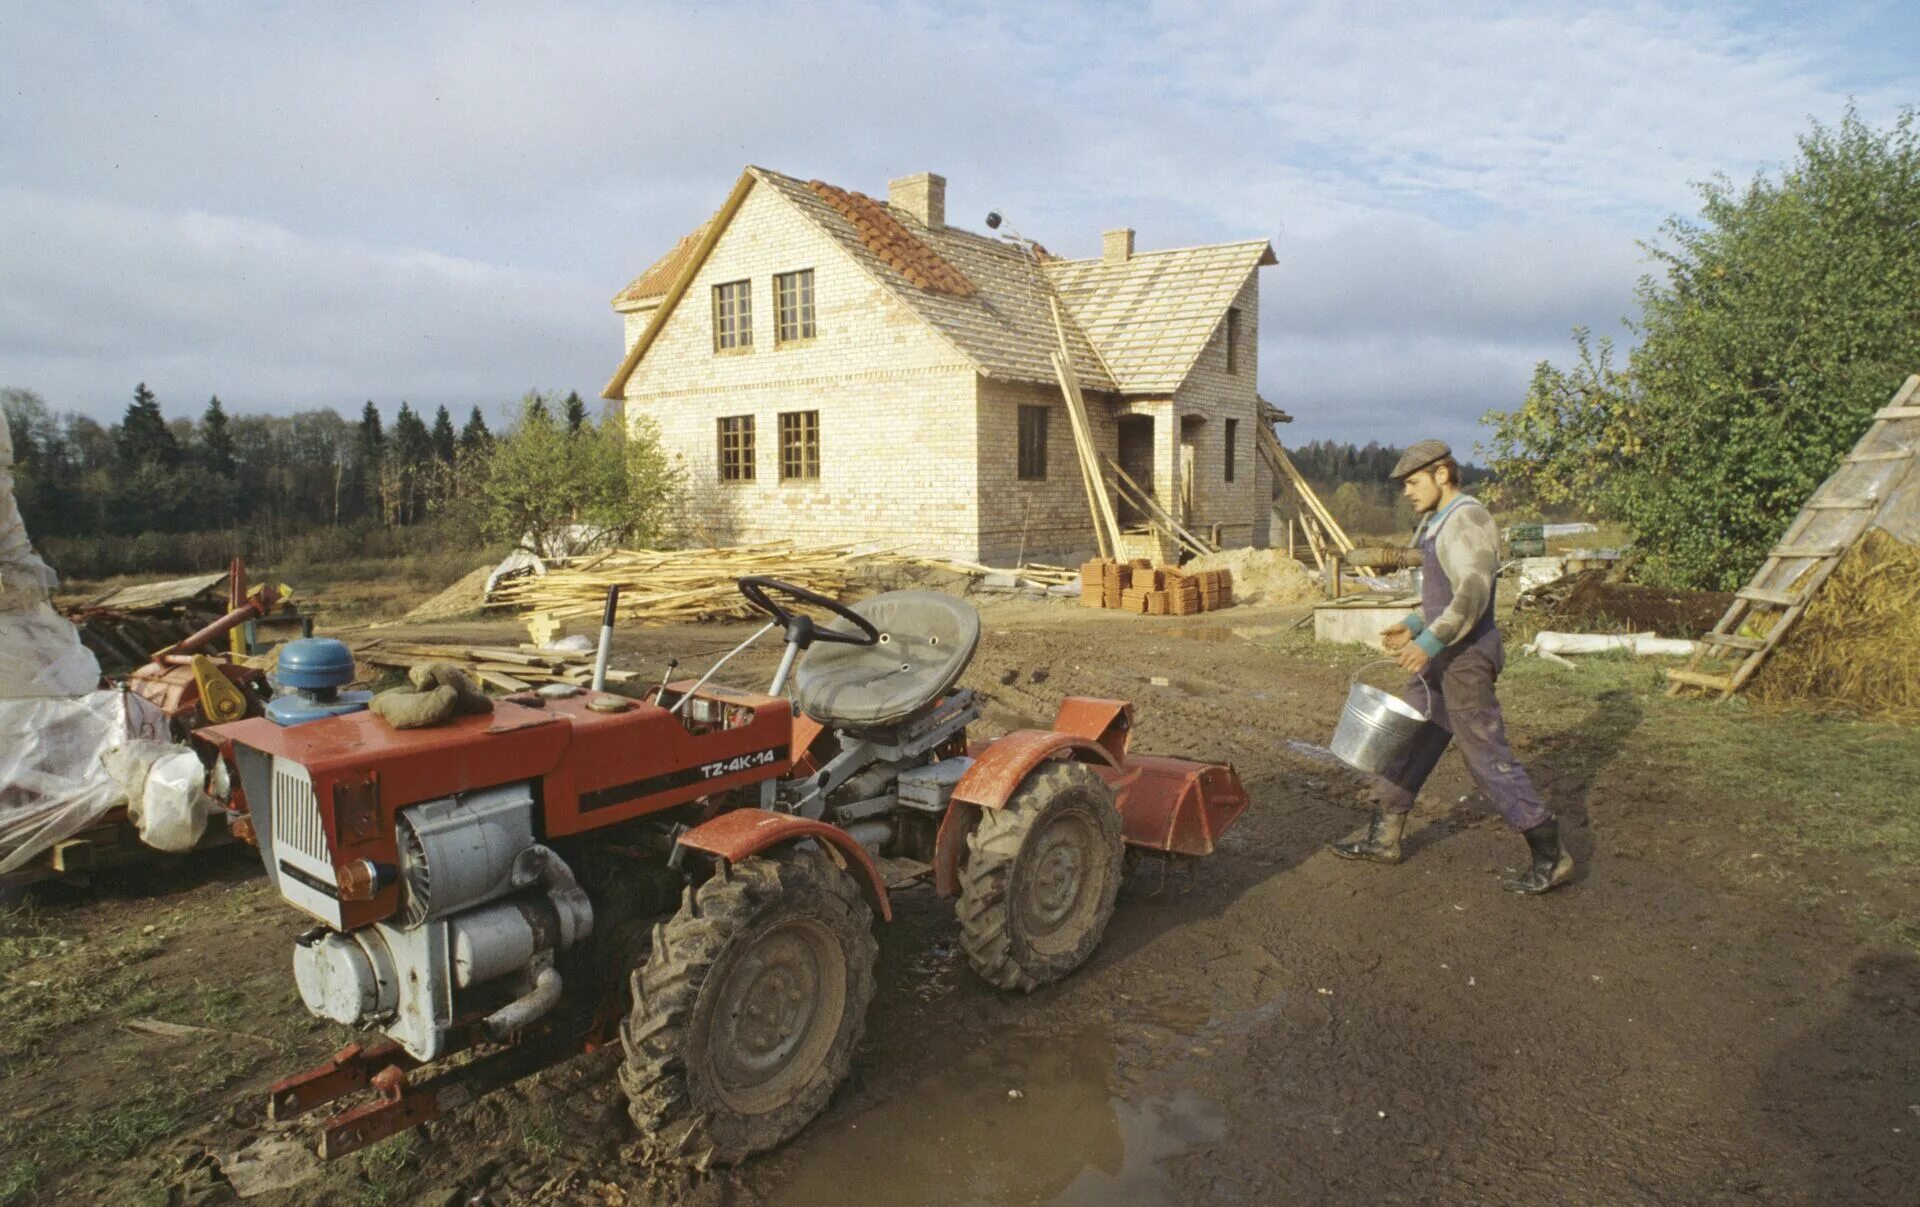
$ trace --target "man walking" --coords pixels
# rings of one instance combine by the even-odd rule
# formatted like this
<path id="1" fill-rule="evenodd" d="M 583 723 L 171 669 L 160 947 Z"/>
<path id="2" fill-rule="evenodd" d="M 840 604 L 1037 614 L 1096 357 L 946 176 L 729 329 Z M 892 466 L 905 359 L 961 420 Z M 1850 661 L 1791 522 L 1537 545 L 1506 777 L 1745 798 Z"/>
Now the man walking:
<path id="1" fill-rule="evenodd" d="M 1383 642 L 1399 664 L 1426 685 L 1422 693 L 1409 681 L 1407 699 L 1418 705 L 1431 693 L 1431 718 L 1377 779 L 1371 793 L 1376 812 L 1365 837 L 1331 845 L 1343 857 L 1393 864 L 1401 859 L 1400 840 L 1415 797 L 1451 741 L 1457 741 L 1473 777 L 1507 822 L 1524 834 L 1531 852 L 1530 868 L 1506 887 L 1527 894 L 1545 893 L 1572 878 L 1575 863 L 1561 844 L 1557 820 L 1547 810 L 1509 746 L 1494 684 L 1504 665 L 1502 640 L 1494 621 L 1494 582 L 1498 558 L 1498 530 L 1485 506 L 1459 491 L 1459 467 L 1445 442 L 1424 439 L 1409 448 L 1391 472 L 1422 519 L 1413 541 L 1423 554 L 1423 585 L 1420 609 L 1382 632 Z"/>

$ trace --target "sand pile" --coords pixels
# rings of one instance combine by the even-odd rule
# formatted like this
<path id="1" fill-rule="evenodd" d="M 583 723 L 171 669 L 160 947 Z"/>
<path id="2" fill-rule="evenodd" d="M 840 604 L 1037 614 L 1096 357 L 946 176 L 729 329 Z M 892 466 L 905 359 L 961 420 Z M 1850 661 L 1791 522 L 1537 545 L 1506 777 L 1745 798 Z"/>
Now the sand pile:
<path id="1" fill-rule="evenodd" d="M 1225 568 L 1232 572 L 1235 603 L 1254 604 L 1286 604 L 1318 598 L 1321 591 L 1310 570 L 1280 549 L 1234 548 L 1196 558 L 1182 566 L 1183 570 L 1193 571 Z"/>
<path id="2" fill-rule="evenodd" d="M 479 613 L 484 604 L 486 582 L 492 570 L 492 566 L 482 566 L 474 570 L 440 592 L 409 611 L 402 619 L 408 622 L 421 622 L 459 618 Z"/>

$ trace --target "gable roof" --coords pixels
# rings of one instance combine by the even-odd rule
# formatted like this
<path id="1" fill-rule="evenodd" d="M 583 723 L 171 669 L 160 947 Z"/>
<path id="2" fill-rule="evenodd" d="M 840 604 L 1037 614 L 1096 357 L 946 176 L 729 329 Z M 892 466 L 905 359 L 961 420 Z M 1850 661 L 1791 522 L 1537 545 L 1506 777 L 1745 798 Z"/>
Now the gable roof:
<path id="1" fill-rule="evenodd" d="M 648 300 L 664 297 L 697 248 L 702 237 L 715 222 L 716 214 L 679 240 L 671 250 L 657 260 L 612 299 L 612 304 L 616 310 L 632 310 Z"/>
<path id="2" fill-rule="evenodd" d="M 1187 376 L 1249 276 L 1258 267 L 1277 262 L 1266 240 L 1251 241 L 1134 254 L 1124 261 L 1109 262 L 1100 259 L 1047 262 L 1044 269 L 1062 303 L 1096 347 L 1122 393 L 1160 393 L 1175 390 Z"/>
<path id="3" fill-rule="evenodd" d="M 991 379 L 1054 384 L 1052 356 L 1058 345 L 1051 304 L 1058 298 L 1076 375 L 1083 389 L 1112 392 L 1169 392 L 1185 377 L 1249 273 L 1274 259 L 1265 241 L 1148 254 L 1123 264 L 1040 259 L 1020 245 L 951 227 L 929 228 L 905 213 L 865 195 L 749 165 L 722 209 L 615 297 L 615 309 L 634 309 L 649 296 L 662 300 L 603 394 L 621 398 L 631 374 L 751 187 L 767 186 L 833 240 L 858 266 Z M 1081 313 L 1098 322 L 1128 367 L 1118 371 Z M 1145 270 L 1119 271 L 1150 257 L 1158 259 Z"/>

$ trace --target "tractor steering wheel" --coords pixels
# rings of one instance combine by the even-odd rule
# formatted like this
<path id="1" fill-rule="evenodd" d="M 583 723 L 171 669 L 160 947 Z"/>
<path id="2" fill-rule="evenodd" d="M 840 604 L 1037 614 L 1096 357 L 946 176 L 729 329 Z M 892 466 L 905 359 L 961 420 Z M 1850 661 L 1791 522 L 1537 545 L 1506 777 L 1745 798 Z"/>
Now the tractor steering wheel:
<path id="1" fill-rule="evenodd" d="M 879 642 L 879 632 L 873 624 L 844 604 L 802 587 L 765 576 L 747 576 L 737 580 L 739 591 L 750 603 L 784 627 L 786 640 L 804 651 L 817 640 L 861 646 L 873 646 Z M 817 626 L 811 616 L 791 611 L 768 597 L 769 590 L 797 601 L 824 609 L 854 625 L 860 631 L 847 633 Z"/>

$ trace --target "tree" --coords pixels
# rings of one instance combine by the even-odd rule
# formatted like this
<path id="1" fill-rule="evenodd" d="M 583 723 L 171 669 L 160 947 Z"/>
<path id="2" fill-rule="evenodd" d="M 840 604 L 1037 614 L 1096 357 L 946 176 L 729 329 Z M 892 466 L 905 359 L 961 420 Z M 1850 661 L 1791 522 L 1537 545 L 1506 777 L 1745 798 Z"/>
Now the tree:
<path id="1" fill-rule="evenodd" d="M 178 444 L 163 415 L 152 391 L 142 382 L 137 385 L 133 400 L 129 403 L 119 428 L 117 444 L 122 467 L 129 470 L 149 464 L 171 468 L 179 462 Z"/>
<path id="2" fill-rule="evenodd" d="M 1494 438 L 1480 450 L 1492 454 L 1490 467 L 1495 483 L 1490 500 L 1508 506 L 1543 508 L 1571 506 L 1588 514 L 1605 515 L 1617 507 L 1608 490 L 1616 483 L 1615 462 L 1636 452 L 1639 445 L 1633 422 L 1635 399 L 1627 372 L 1614 368 L 1612 342 L 1603 337 L 1594 345 L 1586 328 L 1575 328 L 1574 337 L 1579 358 L 1570 373 L 1543 361 L 1538 364 L 1523 404 L 1513 412 L 1490 411 L 1482 420 L 1494 426 Z"/>
<path id="3" fill-rule="evenodd" d="M 570 391 L 564 403 L 564 412 L 567 425 L 569 431 L 579 431 L 586 420 L 587 413 L 585 404 L 576 391 Z"/>
<path id="4" fill-rule="evenodd" d="M 1636 346 L 1624 381 L 1568 375 L 1604 413 L 1572 424 L 1549 422 L 1545 406 L 1489 416 L 1536 480 L 1612 467 L 1592 488 L 1599 504 L 1633 528 L 1649 578 L 1672 585 L 1730 588 L 1745 582 L 1813 490 L 1864 431 L 1870 417 L 1920 361 L 1920 239 L 1920 134 L 1910 107 L 1885 132 L 1869 128 L 1850 107 L 1837 128 L 1817 124 L 1798 141 L 1798 156 L 1776 179 L 1760 174 L 1742 188 L 1720 177 L 1702 185 L 1698 218 L 1671 217 L 1662 227 L 1663 243 L 1648 247 L 1663 273 L 1640 282 Z"/>
<path id="5" fill-rule="evenodd" d="M 496 440 L 489 461 L 484 495 L 485 529 L 491 538 L 525 547 L 542 558 L 565 552 L 579 527 L 601 540 L 651 542 L 662 535 L 671 500 L 680 488 L 682 473 L 668 458 L 650 421 L 641 420 L 629 433 L 615 413 L 571 431 L 553 419 L 551 410 L 537 393 L 526 396 L 513 429 Z"/>
<path id="6" fill-rule="evenodd" d="M 221 477 L 230 479 L 235 475 L 236 465 L 233 439 L 229 427 L 229 422 L 220 399 L 213 395 L 201 420 L 200 443 L 201 459 L 206 468 Z"/>
<path id="7" fill-rule="evenodd" d="M 451 465 L 455 458 L 457 442 L 449 411 L 444 405 L 440 405 L 437 409 L 431 431 L 433 452 L 436 459 L 444 465 Z"/>
<path id="8" fill-rule="evenodd" d="M 479 407 L 475 406 L 471 410 L 470 415 L 463 428 L 459 437 L 462 451 L 470 453 L 480 453 L 490 448 L 493 442 L 493 436 L 486 423 Z"/>
<path id="9" fill-rule="evenodd" d="M 433 461 L 433 439 L 424 421 L 403 401 L 400 406 L 393 428 L 387 472 L 393 481 L 397 523 L 411 524 L 424 516 L 429 475 Z"/>
<path id="10" fill-rule="evenodd" d="M 370 510 L 376 515 L 382 515 L 382 481 L 386 442 L 380 414 L 374 403 L 369 398 L 363 408 L 355 441 L 354 462 L 358 488 L 354 493 L 361 505 L 360 512 Z"/>

